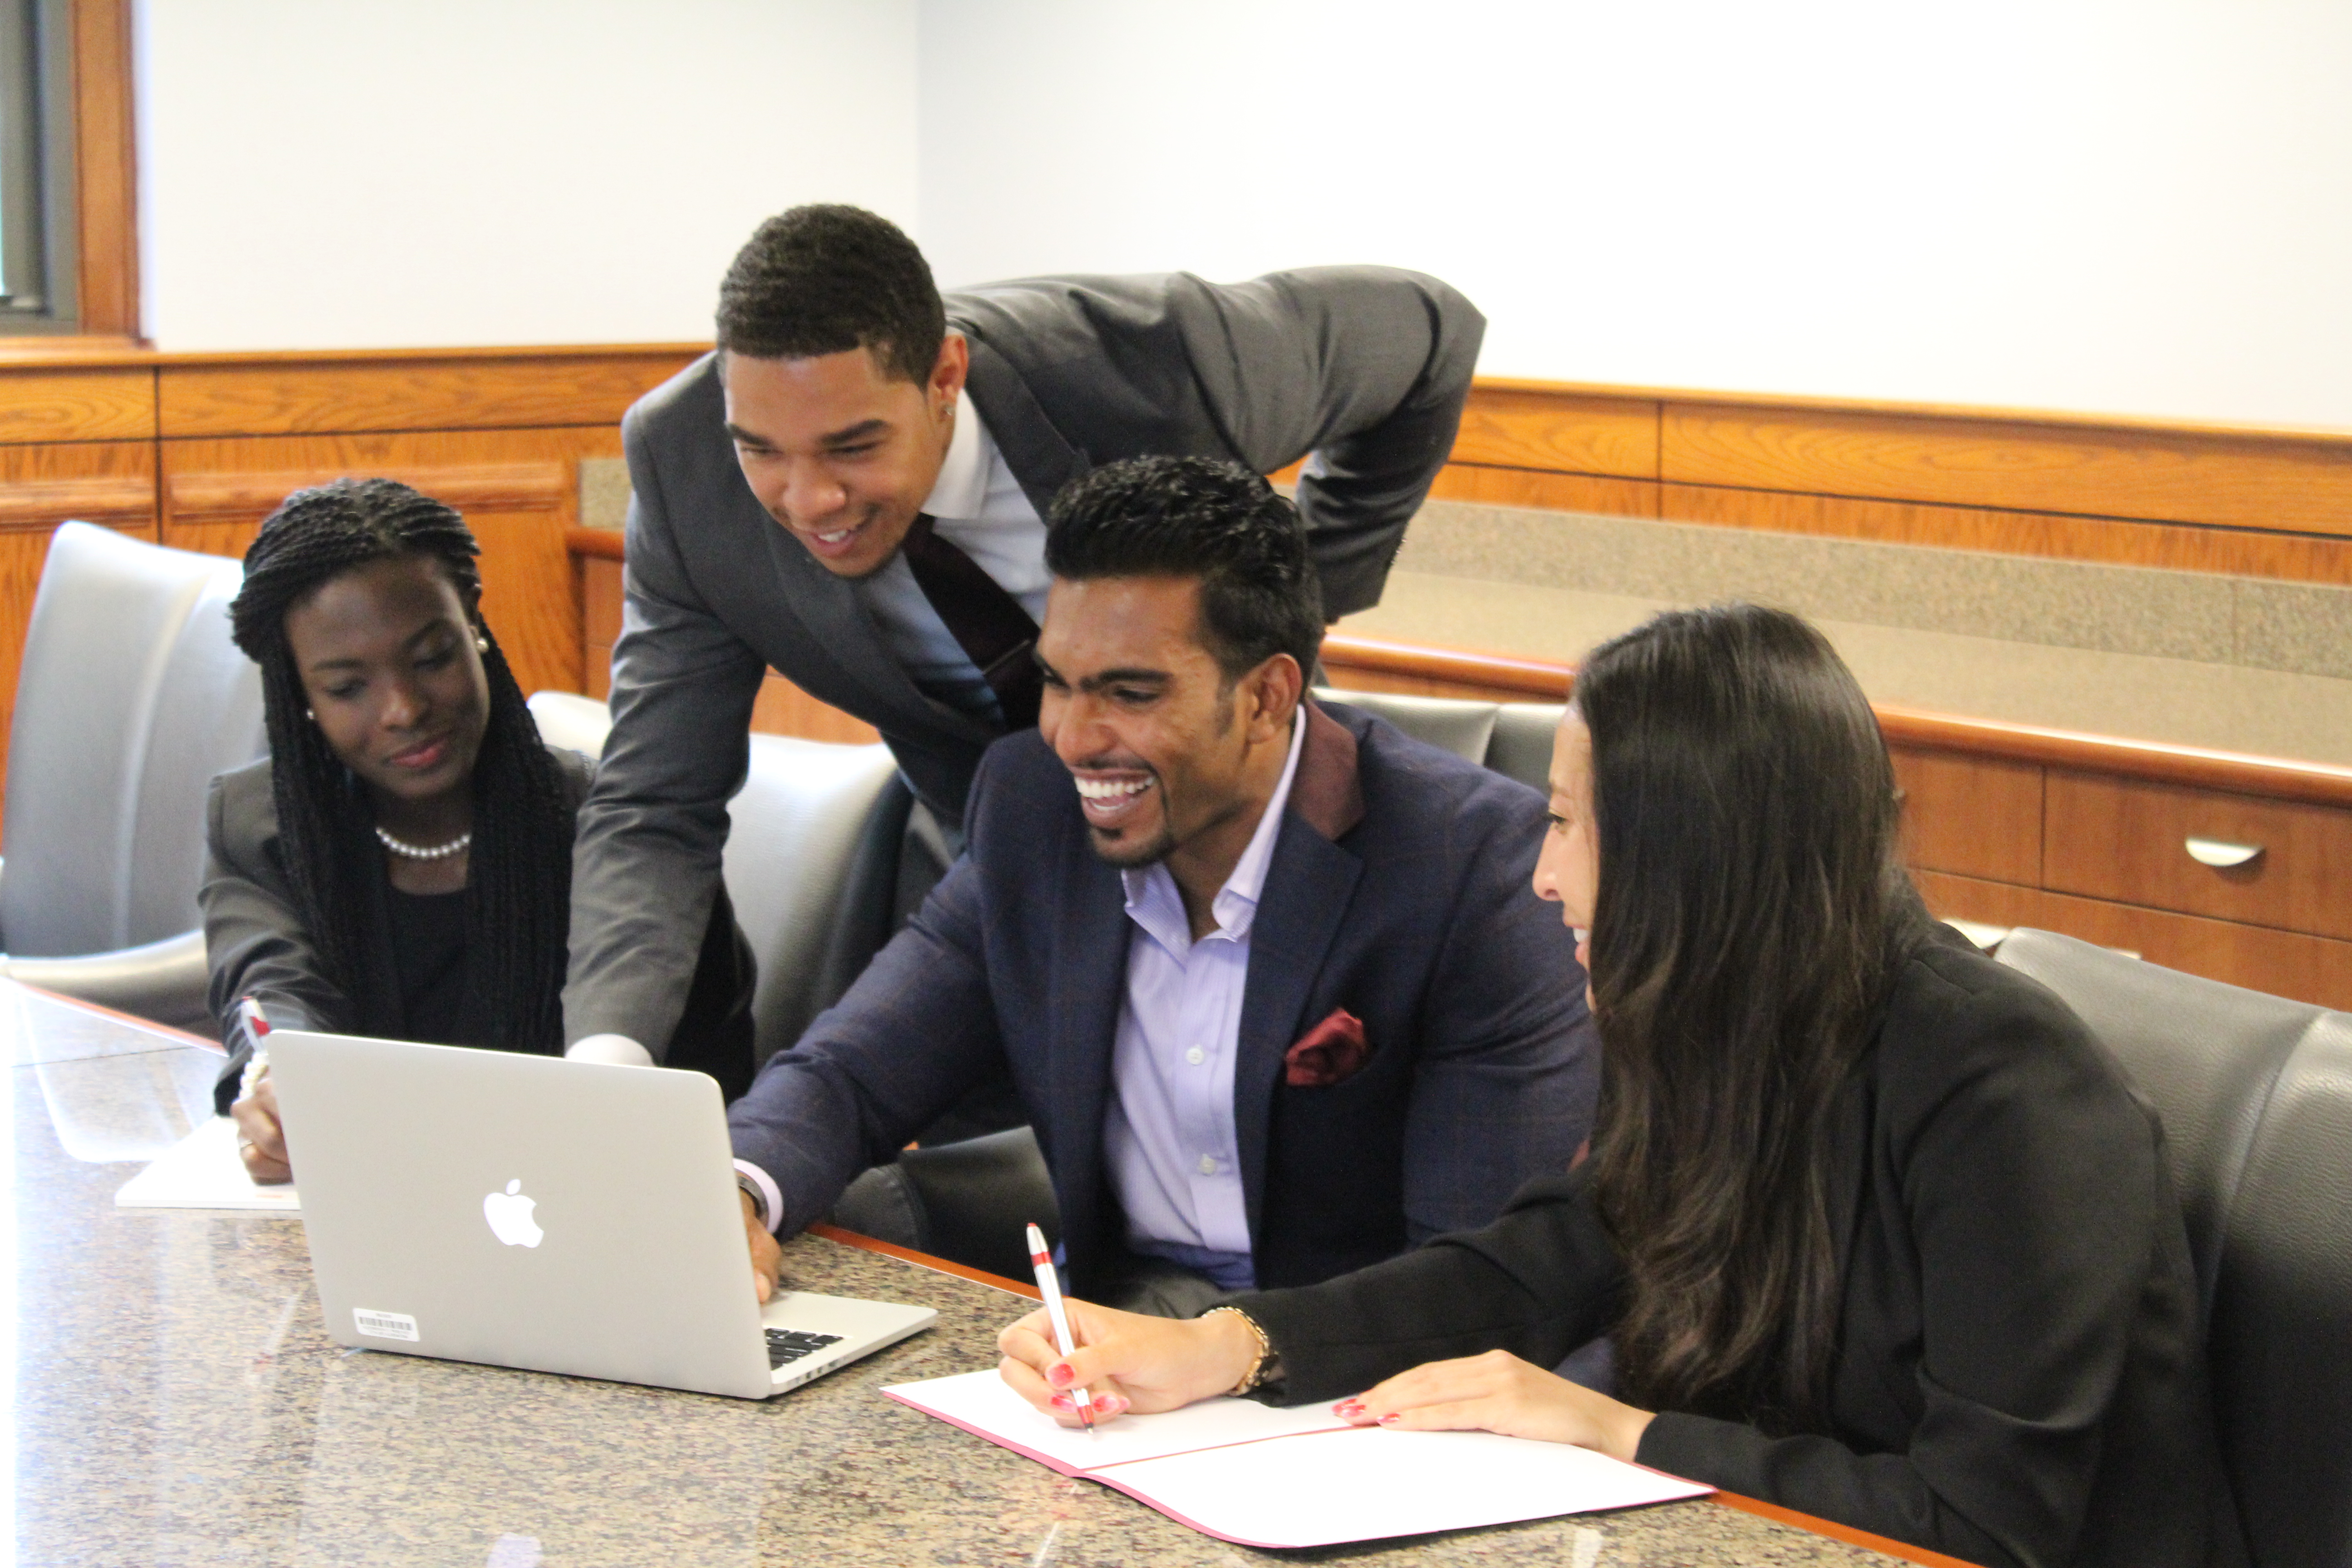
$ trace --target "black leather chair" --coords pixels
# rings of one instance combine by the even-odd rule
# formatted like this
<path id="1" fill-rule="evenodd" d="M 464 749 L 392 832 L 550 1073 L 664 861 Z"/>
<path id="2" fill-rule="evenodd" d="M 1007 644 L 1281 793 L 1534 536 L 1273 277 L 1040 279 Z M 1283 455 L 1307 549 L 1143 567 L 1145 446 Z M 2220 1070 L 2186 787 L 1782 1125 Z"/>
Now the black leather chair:
<path id="1" fill-rule="evenodd" d="M 2047 984 L 2079 1013 L 2159 1110 L 2200 1285 L 2221 1443 L 2252 1560 L 2259 1568 L 2342 1568 L 2352 1560 L 2352 1016 L 2177 973 L 2063 936 L 2021 928 L 2001 942 L 1997 958 Z"/>
<path id="2" fill-rule="evenodd" d="M 1037 1223 L 1052 1245 L 1059 1240 L 1059 1206 L 1032 1129 L 1024 1126 L 972 1139 L 907 1151 L 892 1164 L 868 1170 L 846 1191 L 830 1216 L 835 1225 L 1019 1281 L 1029 1279 L 1032 1270 L 1025 1237 L 1025 1224 Z"/>
<path id="3" fill-rule="evenodd" d="M 1554 736 L 1564 703 L 1498 703 L 1485 700 L 1319 689 L 1316 695 L 1381 717 L 1408 734 L 1546 792 Z"/>

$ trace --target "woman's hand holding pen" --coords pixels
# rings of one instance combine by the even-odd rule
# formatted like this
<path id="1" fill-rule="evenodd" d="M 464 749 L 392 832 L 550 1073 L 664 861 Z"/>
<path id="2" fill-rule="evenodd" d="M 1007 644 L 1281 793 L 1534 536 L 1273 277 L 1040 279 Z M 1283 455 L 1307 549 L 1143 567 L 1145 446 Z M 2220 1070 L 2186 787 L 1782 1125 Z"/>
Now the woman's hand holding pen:
<path id="1" fill-rule="evenodd" d="M 1359 1426 L 1375 1424 L 1401 1430 L 1477 1430 L 1580 1446 L 1631 1462 L 1653 1414 L 1622 1403 L 1499 1350 L 1475 1356 L 1425 1363 L 1386 1380 L 1358 1397 L 1339 1403 L 1335 1413 Z"/>
<path id="2" fill-rule="evenodd" d="M 1186 1321 L 1141 1316 L 1069 1299 L 1065 1303 L 1077 1347 L 1065 1358 L 1055 1346 L 1049 1317 L 1042 1308 L 1005 1328 L 999 1336 L 1000 1373 L 1015 1392 L 1065 1426 L 1079 1425 L 1070 1390 L 1082 1385 L 1089 1389 L 1097 1416 L 1171 1410 L 1234 1388 L 1257 1358 L 1258 1346 L 1244 1321 L 1230 1312 Z"/>
<path id="3" fill-rule="evenodd" d="M 238 1129 L 240 1153 L 247 1174 L 257 1184 L 276 1184 L 289 1182 L 292 1177 L 282 1131 L 274 1085 L 265 1068 L 255 1081 L 249 1093 L 231 1105 L 230 1113 Z"/>

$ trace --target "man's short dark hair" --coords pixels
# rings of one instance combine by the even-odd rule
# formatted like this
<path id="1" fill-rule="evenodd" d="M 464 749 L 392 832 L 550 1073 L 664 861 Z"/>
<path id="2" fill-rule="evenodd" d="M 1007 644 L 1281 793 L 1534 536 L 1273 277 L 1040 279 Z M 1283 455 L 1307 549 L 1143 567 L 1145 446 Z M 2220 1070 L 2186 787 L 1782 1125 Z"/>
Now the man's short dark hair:
<path id="1" fill-rule="evenodd" d="M 1066 487 L 1054 501 L 1045 559 L 1055 576 L 1076 581 L 1118 577 L 1181 577 L 1200 580 L 1201 639 L 1229 684 L 1278 652 L 1291 655 L 1304 673 L 1313 671 L 1324 628 L 1320 591 L 1297 510 L 1259 476 L 1233 462 L 1195 458 L 1148 457 L 1108 463 Z"/>
<path id="2" fill-rule="evenodd" d="M 927 262 L 912 241 L 892 223 L 862 208 L 836 204 L 800 205 L 765 221 L 736 256 L 720 287 L 716 339 L 721 351 L 760 358 L 803 358 L 866 348 L 875 354 L 886 374 L 923 384 L 929 379 L 946 331 L 942 302 Z"/>

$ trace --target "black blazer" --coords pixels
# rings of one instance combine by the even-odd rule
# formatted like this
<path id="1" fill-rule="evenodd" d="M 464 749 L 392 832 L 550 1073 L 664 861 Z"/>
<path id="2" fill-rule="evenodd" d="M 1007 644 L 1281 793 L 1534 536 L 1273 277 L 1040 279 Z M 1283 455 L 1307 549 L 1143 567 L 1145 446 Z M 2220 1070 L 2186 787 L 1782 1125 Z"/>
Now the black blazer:
<path id="1" fill-rule="evenodd" d="M 1447 1227 L 1486 1223 L 1532 1173 L 1565 1167 L 1589 1128 L 1598 1069 L 1571 936 L 1526 884 L 1546 822 L 1535 792 L 1346 708 L 1309 709 L 1309 728 L 1252 929 L 1234 1087 L 1236 1139 L 1257 1279 L 1275 1285 L 1315 1280 L 1384 1258 Z M 885 1161 L 971 1088 L 1009 1067 L 1053 1174 L 1074 1285 L 1096 1292 L 1126 1264 L 1125 1220 L 1106 1176 L 1101 1142 L 1131 931 L 1119 873 L 1094 854 L 1068 773 L 1034 731 L 992 748 L 974 789 L 970 847 L 910 924 L 793 1047 L 772 1057 L 730 1117 L 736 1154 L 767 1170 L 782 1190 L 786 1234 L 823 1215 L 858 1172 Z M 1360 1018 L 1370 1054 L 1351 1078 L 1311 1088 L 1286 1082 L 1286 1050 L 1339 1007 Z"/>
<path id="2" fill-rule="evenodd" d="M 353 998 L 321 973 L 317 952 L 297 910 L 278 829 L 269 759 L 265 758 L 215 777 L 207 800 L 206 868 L 200 892 L 210 971 L 208 1002 L 226 1038 L 234 1039 L 236 1000 L 250 994 L 262 1002 L 275 1026 L 407 1038 L 394 1000 Z M 740 1094 L 751 1079 L 753 960 L 721 888 L 703 934 L 688 1001 L 669 1065 L 701 1070 L 717 1079 L 727 1096 Z M 352 913 L 381 935 L 388 932 L 388 885 L 373 842 L 356 847 L 375 907 Z M 593 766 L 579 753 L 551 746 L 567 809 L 576 812 L 589 787 Z M 487 1026 L 467 1009 L 456 1040 L 432 1043 L 488 1044 Z M 244 1066 L 242 1050 L 231 1060 L 215 1092 L 219 1109 L 225 1110 Z"/>
<path id="3" fill-rule="evenodd" d="M 2064 1004 L 2033 981 L 1979 954 L 1940 926 L 1903 969 L 1881 1035 L 1849 1082 L 1839 1109 L 1834 1207 L 1844 1286 L 1825 1429 L 1776 1439 L 1736 1421 L 1665 1412 L 1649 1425 L 1637 1458 L 1652 1467 L 1989 1565 L 2169 1568 L 2243 1561 L 2212 1432 L 2190 1258 L 2155 1116 Z M 1243 1299 L 1281 1353 L 1290 1403 L 1352 1394 L 1411 1365 L 1502 1347 L 1547 1367 L 1612 1326 L 1622 1273 L 1580 1173 L 1531 1184 L 1495 1226 L 1317 1288 Z"/>
<path id="4" fill-rule="evenodd" d="M 631 481 L 624 628 L 614 655 L 611 734 L 581 824 L 565 1006 L 567 1038 L 615 1031 L 659 1050 L 675 1020 L 718 874 L 728 799 L 746 777 L 748 720 L 767 667 L 880 730 L 913 791 L 945 822 L 960 822 L 980 755 L 1002 730 L 924 695 L 898 665 L 857 596 L 769 517 L 744 482 L 725 428 L 716 357 L 706 357 L 638 401 L 623 423 Z M 970 395 L 1041 517 L 1063 484 L 1109 460 L 1154 453 L 1232 458 L 1262 474 L 1317 453 L 1297 490 L 1329 616 L 1373 605 L 1407 523 L 1449 453 L 1483 333 L 1483 317 L 1459 294 L 1433 278 L 1381 267 L 1298 269 L 1230 286 L 1182 275 L 1027 279 L 946 295 L 947 321 L 971 342 Z"/>

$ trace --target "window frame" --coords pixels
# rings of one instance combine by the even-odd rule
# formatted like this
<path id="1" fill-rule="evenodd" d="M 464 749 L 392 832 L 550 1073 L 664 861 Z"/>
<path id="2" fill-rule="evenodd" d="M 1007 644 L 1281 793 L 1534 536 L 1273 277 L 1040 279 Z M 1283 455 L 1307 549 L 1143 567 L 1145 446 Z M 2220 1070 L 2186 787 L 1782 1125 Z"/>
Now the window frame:
<path id="1" fill-rule="evenodd" d="M 31 68 L 38 73 L 41 212 L 42 308 L 37 311 L 0 310 L 0 358 L 20 361 L 143 346 L 140 342 L 131 0 L 28 0 L 35 31 L 49 34 Z"/>

